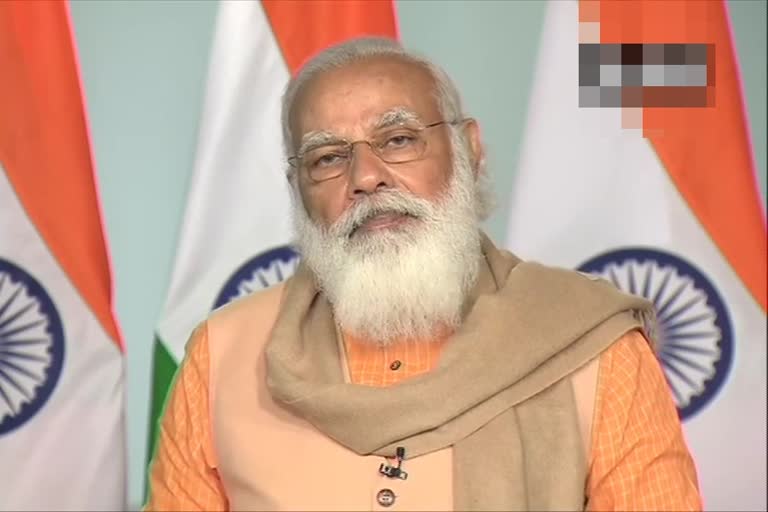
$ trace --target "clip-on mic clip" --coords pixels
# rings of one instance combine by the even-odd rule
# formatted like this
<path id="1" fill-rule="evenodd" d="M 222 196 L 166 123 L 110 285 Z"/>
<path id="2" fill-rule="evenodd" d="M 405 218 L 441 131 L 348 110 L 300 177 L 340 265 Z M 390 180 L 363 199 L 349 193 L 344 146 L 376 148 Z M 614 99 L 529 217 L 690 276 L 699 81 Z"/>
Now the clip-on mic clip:
<path id="1" fill-rule="evenodd" d="M 397 447 L 396 450 L 397 466 L 393 466 L 386 463 L 380 464 L 379 472 L 389 478 L 399 478 L 403 480 L 407 479 L 408 475 L 401 467 L 405 455 L 405 451 L 404 447 Z"/>

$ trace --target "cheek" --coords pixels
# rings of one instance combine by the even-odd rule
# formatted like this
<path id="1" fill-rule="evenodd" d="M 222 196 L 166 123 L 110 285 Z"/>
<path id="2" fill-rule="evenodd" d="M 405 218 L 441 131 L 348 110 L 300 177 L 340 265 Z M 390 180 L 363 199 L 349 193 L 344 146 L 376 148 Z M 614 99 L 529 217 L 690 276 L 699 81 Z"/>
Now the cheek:
<path id="1" fill-rule="evenodd" d="M 334 223 L 343 212 L 344 206 L 344 195 L 337 190 L 338 187 L 325 186 L 330 184 L 310 187 L 303 189 L 301 196 L 304 206 L 309 216 L 313 221 L 325 226 Z"/>
<path id="2" fill-rule="evenodd" d="M 424 198 L 433 200 L 438 199 L 447 187 L 449 182 L 452 171 L 450 159 L 444 159 L 440 158 L 413 169 L 404 176 L 402 181 L 410 192 Z"/>

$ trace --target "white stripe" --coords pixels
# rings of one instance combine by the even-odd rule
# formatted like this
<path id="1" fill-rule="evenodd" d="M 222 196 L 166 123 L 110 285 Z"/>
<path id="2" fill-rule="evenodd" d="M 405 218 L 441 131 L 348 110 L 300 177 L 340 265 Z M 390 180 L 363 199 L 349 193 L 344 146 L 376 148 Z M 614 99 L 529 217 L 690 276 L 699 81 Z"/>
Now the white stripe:
<path id="1" fill-rule="evenodd" d="M 49 398 L 35 415 L 15 429 L 0 435 L 0 510 L 125 510 L 125 447 L 123 405 L 123 356 L 57 263 L 24 211 L 8 180 L 4 169 L 0 165 L 0 257 L 34 277 L 50 297 L 63 323 L 65 349 L 61 374 Z M 7 274 L 0 292 L 0 308 L 9 298 L 9 289 L 23 289 L 13 302 L 21 304 L 28 289 L 23 282 L 11 282 Z M 11 411 L 0 396 L 0 423 Z M 36 397 L 39 392 L 20 377 L 14 378 Z M 14 393 L 11 383 L 0 376 L 0 388 Z M 31 365 L 29 361 L 5 358 L 18 366 Z M 43 316 L 37 308 L 31 310 L 30 318 Z M 0 350 L 8 339 L 0 334 Z M 14 305 L 0 319 L 8 319 Z M 29 323 L 16 320 L 19 325 Z M 34 366 L 26 366 L 35 373 Z"/>
<path id="2" fill-rule="evenodd" d="M 621 129 L 621 110 L 578 108 L 578 3 L 557 1 L 549 5 L 516 186 L 512 194 L 507 246 L 522 257 L 574 268 L 599 253 L 627 246 L 645 246 L 678 254 L 701 270 L 721 293 L 734 326 L 734 356 L 732 368 L 723 388 L 708 405 L 683 425 L 698 468 L 706 509 L 758 509 L 766 503 L 766 373 L 766 318 L 679 195 L 650 144 L 638 130 Z"/>
<path id="3" fill-rule="evenodd" d="M 178 360 L 183 354 L 183 347 L 193 327 L 208 314 L 222 285 L 241 264 L 263 251 L 288 242 L 290 234 L 289 191 L 285 176 L 280 127 L 280 95 L 289 78 L 289 73 L 260 2 L 222 2 L 217 22 L 195 167 L 169 293 L 159 330 L 161 337 Z"/>

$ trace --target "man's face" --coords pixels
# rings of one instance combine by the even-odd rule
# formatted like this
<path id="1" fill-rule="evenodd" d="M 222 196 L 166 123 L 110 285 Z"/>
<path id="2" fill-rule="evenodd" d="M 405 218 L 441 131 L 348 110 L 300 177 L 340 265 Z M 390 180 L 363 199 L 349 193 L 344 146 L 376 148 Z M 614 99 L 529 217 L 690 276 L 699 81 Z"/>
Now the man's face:
<path id="1" fill-rule="evenodd" d="M 392 129 L 392 121 L 406 121 L 406 125 L 418 127 L 442 120 L 434 94 L 434 83 L 428 72 L 417 65 L 389 57 L 381 57 L 353 64 L 321 74 L 310 82 L 298 97 L 291 121 L 297 153 L 302 147 L 311 147 L 313 140 L 327 141 L 336 139 L 349 141 L 368 140 Z M 383 191 L 395 189 L 436 203 L 450 180 L 452 169 L 450 143 L 447 126 L 442 125 L 420 132 L 426 143 L 426 150 L 419 160 L 403 163 L 384 163 L 367 144 L 356 144 L 346 172 L 337 177 L 314 183 L 303 166 L 299 169 L 298 185 L 303 203 L 310 218 L 321 226 L 330 226 L 358 199 Z M 356 231 L 368 234 L 399 227 L 411 221 L 406 215 L 383 214 L 365 221 Z"/>
<path id="2" fill-rule="evenodd" d="M 419 66 L 391 58 L 374 58 L 325 73 L 308 84 L 297 100 L 291 126 L 297 153 L 306 157 L 299 167 L 297 182 L 302 204 L 295 204 L 294 217 L 298 246 L 304 262 L 312 269 L 318 285 L 332 305 L 335 318 L 343 330 L 382 345 L 397 339 L 428 339 L 438 332 L 447 332 L 458 326 L 463 303 L 478 274 L 481 257 L 478 211 L 480 204 L 475 171 L 480 148 L 477 126 L 471 121 L 463 124 L 465 137 L 443 125 L 425 129 L 418 138 L 406 126 L 424 126 L 444 120 L 440 117 L 431 76 Z M 385 163 L 365 144 L 356 144 L 351 155 L 338 148 L 340 141 L 374 140 L 387 160 L 401 163 Z M 424 140 L 426 145 L 408 145 L 413 140 Z"/>

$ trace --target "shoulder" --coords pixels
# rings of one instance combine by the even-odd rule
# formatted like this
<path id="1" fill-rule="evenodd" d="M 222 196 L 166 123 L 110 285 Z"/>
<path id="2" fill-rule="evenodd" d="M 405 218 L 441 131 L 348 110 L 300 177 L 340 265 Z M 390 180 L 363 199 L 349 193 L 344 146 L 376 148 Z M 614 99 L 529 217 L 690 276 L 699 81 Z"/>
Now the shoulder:
<path id="1" fill-rule="evenodd" d="M 653 341 L 640 330 L 633 330 L 616 340 L 605 352 L 601 357 L 600 373 L 608 379 L 612 389 L 617 390 L 616 384 L 625 381 L 629 382 L 636 381 L 640 374 L 652 373 L 661 376 L 661 369 L 655 351 Z"/>
<path id="2" fill-rule="evenodd" d="M 596 405 L 597 428 L 605 438 L 622 438 L 626 436 L 625 429 L 630 428 L 634 418 L 655 418 L 656 426 L 668 420 L 675 424 L 677 420 L 677 413 L 662 369 L 651 341 L 640 330 L 633 330 L 621 337 L 602 354 L 600 360 Z"/>
<path id="3" fill-rule="evenodd" d="M 622 402 L 627 399 L 622 395 L 631 394 L 632 390 L 625 381 L 634 381 L 646 358 L 654 358 L 649 342 L 639 329 L 634 329 L 617 338 L 607 349 L 572 374 L 571 378 L 582 437 L 588 460 L 593 454 L 595 437 L 600 426 L 595 424 L 596 420 L 601 417 L 601 410 L 610 406 L 605 403 L 616 398 L 605 395 L 615 392 L 616 385 L 621 385 Z"/>
<path id="4" fill-rule="evenodd" d="M 272 329 L 280 307 L 286 282 L 284 282 L 235 300 L 213 311 L 198 329 L 204 329 L 212 368 L 217 367 L 227 358 L 236 358 L 248 355 L 252 351 L 258 352 L 266 341 Z"/>
<path id="5" fill-rule="evenodd" d="M 604 405 L 608 407 L 624 403 L 635 395 L 640 379 L 651 375 L 659 379 L 663 379 L 662 371 L 658 362 L 651 340 L 639 329 L 633 329 L 619 338 L 613 343 L 600 355 L 599 374 L 599 393 L 602 399 L 608 397 Z"/>
<path id="6" fill-rule="evenodd" d="M 279 308 L 286 282 L 285 281 L 235 300 L 217 309 L 210 314 L 207 320 L 209 330 L 216 330 L 225 329 L 242 325 L 251 325 L 270 320 L 277 312 Z"/>
<path id="7" fill-rule="evenodd" d="M 571 308 L 597 308 L 612 305 L 622 305 L 628 308 L 646 309 L 649 305 L 648 301 L 641 297 L 624 292 L 612 282 L 600 276 L 567 268 L 546 264 L 535 261 L 521 261 L 512 268 L 506 279 L 505 288 L 513 295 L 524 291 L 530 300 Z"/>
<path id="8" fill-rule="evenodd" d="M 517 274 L 521 282 L 525 282 L 532 286 L 551 290 L 563 299 L 568 299 L 583 296 L 613 300 L 632 298 L 637 300 L 642 298 L 626 293 L 609 280 L 597 275 L 568 268 L 546 264 L 535 261 L 524 261 L 516 266 L 510 276 Z"/>

